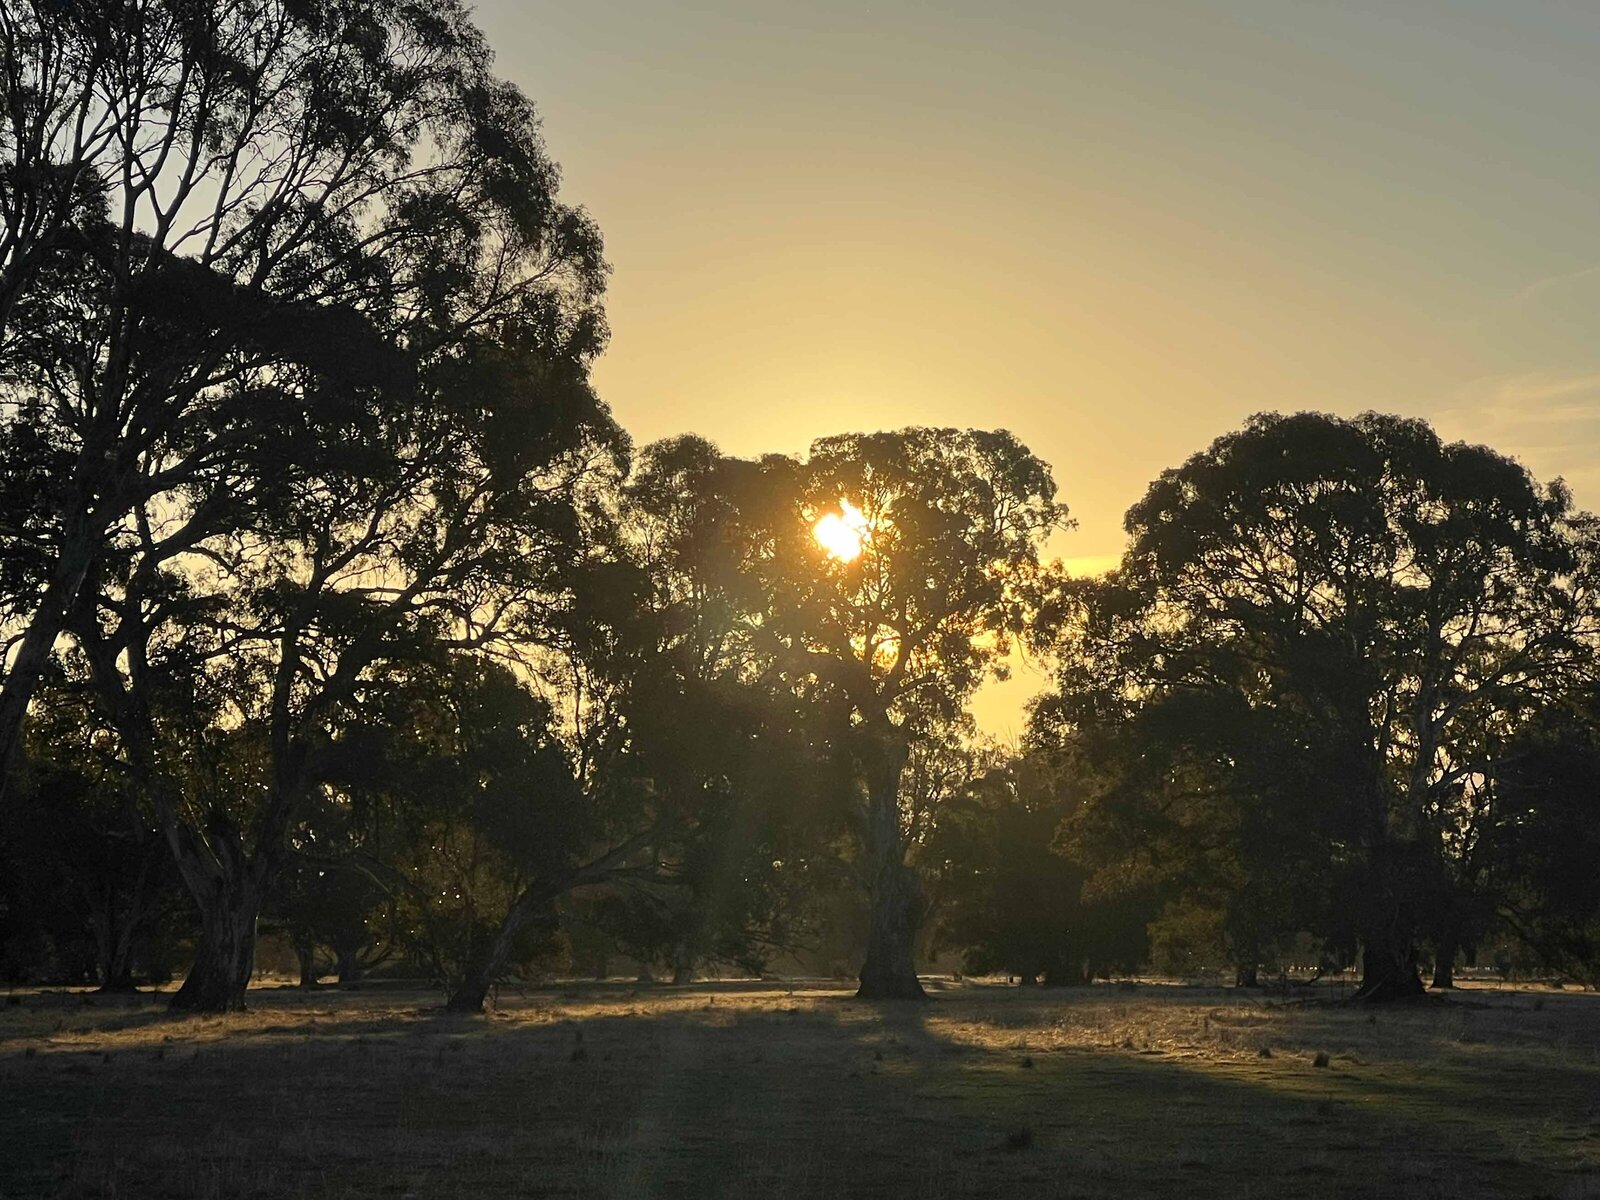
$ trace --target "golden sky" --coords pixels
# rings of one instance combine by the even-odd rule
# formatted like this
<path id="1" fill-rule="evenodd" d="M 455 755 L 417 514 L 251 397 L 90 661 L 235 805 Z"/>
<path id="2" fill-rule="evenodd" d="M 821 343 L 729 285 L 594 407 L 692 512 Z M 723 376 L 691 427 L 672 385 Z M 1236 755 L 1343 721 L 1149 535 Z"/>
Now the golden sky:
<path id="1" fill-rule="evenodd" d="M 800 450 L 819 434 L 920 424 L 1008 427 L 1050 463 L 1079 526 L 1056 549 L 1087 567 L 1112 560 L 1121 546 L 1121 515 L 1155 475 L 1261 409 L 1386 410 L 1429 418 L 1446 436 L 1484 442 L 1572 485 L 1580 503 L 1600 507 L 1600 8 L 1593 0 L 1077 0 L 1053 3 L 833 3 L 484 0 L 476 10 L 505 74 L 537 101 L 570 198 L 597 216 L 615 271 L 608 305 L 614 339 L 595 376 L 620 419 L 641 442 L 692 429 L 737 454 Z M 985 695 L 979 717 L 1004 735 L 1038 676 Z"/>

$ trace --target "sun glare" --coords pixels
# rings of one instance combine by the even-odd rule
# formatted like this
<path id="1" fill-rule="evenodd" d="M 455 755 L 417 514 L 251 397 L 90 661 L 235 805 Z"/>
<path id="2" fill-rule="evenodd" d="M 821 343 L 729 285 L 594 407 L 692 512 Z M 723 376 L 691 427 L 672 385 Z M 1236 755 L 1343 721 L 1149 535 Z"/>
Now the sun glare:
<path id="1" fill-rule="evenodd" d="M 859 557 L 870 534 L 869 524 L 864 514 L 848 500 L 840 499 L 838 512 L 827 512 L 814 525 L 814 536 L 821 547 L 834 558 L 842 562 L 849 562 Z"/>

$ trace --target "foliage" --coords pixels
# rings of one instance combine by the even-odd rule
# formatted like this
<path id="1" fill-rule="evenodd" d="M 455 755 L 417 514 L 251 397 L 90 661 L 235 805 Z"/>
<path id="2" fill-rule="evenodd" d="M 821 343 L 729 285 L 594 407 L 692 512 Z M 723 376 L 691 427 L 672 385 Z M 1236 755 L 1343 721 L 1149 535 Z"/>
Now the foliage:
<path id="1" fill-rule="evenodd" d="M 1078 983 L 1134 967 L 1145 959 L 1144 928 L 1149 915 L 1147 899 L 1139 893 L 1095 894 L 1086 888 L 1091 871 L 1062 853 L 1056 833 L 1083 801 L 1071 781 L 1036 758 L 1021 758 L 985 773 L 941 806 L 936 826 L 923 853 L 940 898 L 937 942 L 963 952 L 963 969 L 972 974 L 1006 973 L 1025 982 Z"/>
<path id="2" fill-rule="evenodd" d="M 1465 885 L 1481 812 L 1476 783 L 1492 768 L 1504 732 L 1516 728 L 1591 666 L 1595 628 L 1592 524 L 1573 515 L 1563 487 L 1538 488 L 1520 466 L 1481 447 L 1443 444 L 1423 423 L 1372 414 L 1354 418 L 1263 415 L 1160 478 L 1127 516 L 1132 545 L 1121 569 L 1106 582 L 1063 588 L 1053 612 L 1066 630 L 1059 687 L 1036 710 L 1036 738 L 1057 743 L 1080 732 L 1138 811 L 1152 805 L 1199 859 L 1220 847 L 1229 906 L 1296 916 L 1273 896 L 1293 888 L 1308 846 L 1334 877 L 1311 890 L 1350 916 L 1345 929 L 1320 921 L 1329 937 L 1363 940 L 1369 988 L 1385 991 L 1415 987 L 1415 939 Z"/>

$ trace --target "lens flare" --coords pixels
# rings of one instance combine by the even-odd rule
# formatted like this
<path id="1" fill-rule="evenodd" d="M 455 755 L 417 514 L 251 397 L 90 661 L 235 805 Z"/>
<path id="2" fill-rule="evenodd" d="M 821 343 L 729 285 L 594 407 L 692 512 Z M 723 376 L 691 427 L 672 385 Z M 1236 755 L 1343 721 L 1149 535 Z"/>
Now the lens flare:
<path id="1" fill-rule="evenodd" d="M 818 543 L 829 555 L 842 562 L 850 562 L 860 556 L 870 536 L 870 526 L 864 514 L 848 500 L 840 499 L 838 512 L 827 512 L 814 524 L 814 535 Z"/>

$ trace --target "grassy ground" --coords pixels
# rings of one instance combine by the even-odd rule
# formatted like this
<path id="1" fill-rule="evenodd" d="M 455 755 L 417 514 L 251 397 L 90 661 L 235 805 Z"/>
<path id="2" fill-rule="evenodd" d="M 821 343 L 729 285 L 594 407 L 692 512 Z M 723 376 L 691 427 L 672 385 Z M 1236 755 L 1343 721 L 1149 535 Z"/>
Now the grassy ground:
<path id="1" fill-rule="evenodd" d="M 673 989 L 594 985 L 508 996 L 492 1018 L 446 1019 L 424 993 L 260 990 L 246 1016 L 171 1019 L 156 996 L 128 1002 L 37 994 L 0 1009 L 0 1197 L 435 1197 L 1166 1196 L 1517 1197 L 1600 1198 L 1600 995 L 1480 990 L 1406 1008 L 1372 1009 L 1223 990 L 1146 986 L 1041 991 L 971 984 L 940 987 L 928 1005 L 872 1008 L 832 986 L 759 983 Z"/>

